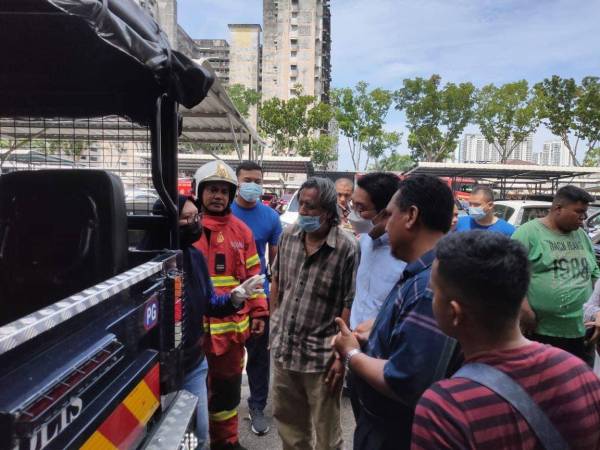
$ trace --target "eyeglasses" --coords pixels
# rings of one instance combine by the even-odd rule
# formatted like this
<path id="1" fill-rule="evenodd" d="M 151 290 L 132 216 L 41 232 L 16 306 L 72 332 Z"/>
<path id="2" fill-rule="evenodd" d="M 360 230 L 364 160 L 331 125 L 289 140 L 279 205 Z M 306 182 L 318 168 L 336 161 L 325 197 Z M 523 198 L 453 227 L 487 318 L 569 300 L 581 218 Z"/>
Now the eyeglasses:
<path id="1" fill-rule="evenodd" d="M 358 215 L 362 215 L 363 213 L 372 211 L 376 211 L 376 209 L 366 209 L 361 206 L 363 205 L 357 204 L 359 205 L 355 205 L 354 202 L 350 201 L 349 204 L 350 209 L 354 210 Z"/>
<path id="2" fill-rule="evenodd" d="M 184 221 L 189 225 L 194 224 L 199 222 L 201 217 L 200 213 L 197 213 L 191 216 L 181 218 L 182 223 Z"/>

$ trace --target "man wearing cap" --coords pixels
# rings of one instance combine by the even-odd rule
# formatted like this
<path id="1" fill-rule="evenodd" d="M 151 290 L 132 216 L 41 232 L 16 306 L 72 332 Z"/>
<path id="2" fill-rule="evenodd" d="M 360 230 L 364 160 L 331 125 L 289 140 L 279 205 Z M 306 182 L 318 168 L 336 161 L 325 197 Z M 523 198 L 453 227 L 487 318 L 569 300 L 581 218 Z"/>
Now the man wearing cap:
<path id="1" fill-rule="evenodd" d="M 231 213 L 231 205 L 236 195 L 237 181 L 234 171 L 222 161 L 212 161 L 199 168 L 194 176 L 195 188 L 202 217 L 203 235 L 193 244 L 207 257 L 208 269 L 217 294 L 228 293 L 248 278 L 260 274 L 261 268 L 253 236 L 249 228 Z M 244 449 L 239 443 L 237 408 L 240 402 L 242 373 L 244 358 L 244 344 L 251 335 L 257 336 L 263 334 L 268 313 L 268 306 L 264 292 L 250 298 L 244 307 L 234 314 L 222 318 L 206 317 L 204 323 L 205 334 L 204 345 L 209 367 L 208 379 L 209 391 L 209 424 L 212 449 Z"/>

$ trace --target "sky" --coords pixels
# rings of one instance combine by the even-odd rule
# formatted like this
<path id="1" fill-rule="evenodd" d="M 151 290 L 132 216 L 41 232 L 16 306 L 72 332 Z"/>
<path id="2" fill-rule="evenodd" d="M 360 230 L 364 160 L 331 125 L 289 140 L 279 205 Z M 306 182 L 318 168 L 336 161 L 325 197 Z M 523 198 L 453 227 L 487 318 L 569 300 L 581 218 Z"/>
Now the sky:
<path id="1" fill-rule="evenodd" d="M 499 84 L 524 79 L 533 84 L 555 74 L 579 80 L 588 75 L 600 76 L 600 40 L 598 22 L 600 15 L 600 0 L 331 0 L 332 28 L 332 87 L 353 86 L 362 79 L 372 86 L 395 90 L 401 87 L 404 78 L 429 77 L 434 73 L 441 75 L 443 83 L 471 81 L 478 87 L 490 83 Z M 228 38 L 227 23 L 262 23 L 262 0 L 178 0 L 178 22 L 194 38 Z M 404 133 L 399 153 L 406 153 L 406 132 L 402 114 L 392 110 L 388 115 L 386 128 Z M 351 162 L 344 141 L 340 139 L 340 169 L 351 169 Z M 548 130 L 541 128 L 534 137 L 534 152 L 539 151 L 545 140 L 552 138 Z M 470 126 L 466 132 L 476 132 L 477 128 Z"/>

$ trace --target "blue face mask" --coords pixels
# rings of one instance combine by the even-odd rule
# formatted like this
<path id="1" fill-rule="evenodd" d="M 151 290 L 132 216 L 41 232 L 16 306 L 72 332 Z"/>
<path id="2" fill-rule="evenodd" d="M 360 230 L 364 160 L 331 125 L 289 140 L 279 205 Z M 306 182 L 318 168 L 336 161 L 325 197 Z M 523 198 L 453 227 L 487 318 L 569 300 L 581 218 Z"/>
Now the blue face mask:
<path id="1" fill-rule="evenodd" d="M 299 215 L 297 221 L 298 224 L 302 230 L 308 233 L 314 232 L 318 230 L 321 225 L 319 216 L 311 216 Z"/>
<path id="2" fill-rule="evenodd" d="M 257 201 L 263 193 L 262 186 L 252 182 L 248 183 L 247 182 L 240 185 L 239 193 L 242 198 L 249 203 L 253 203 Z"/>
<path id="3" fill-rule="evenodd" d="M 486 215 L 482 207 L 469 207 L 468 210 L 468 214 L 475 220 L 479 220 L 483 219 Z"/>

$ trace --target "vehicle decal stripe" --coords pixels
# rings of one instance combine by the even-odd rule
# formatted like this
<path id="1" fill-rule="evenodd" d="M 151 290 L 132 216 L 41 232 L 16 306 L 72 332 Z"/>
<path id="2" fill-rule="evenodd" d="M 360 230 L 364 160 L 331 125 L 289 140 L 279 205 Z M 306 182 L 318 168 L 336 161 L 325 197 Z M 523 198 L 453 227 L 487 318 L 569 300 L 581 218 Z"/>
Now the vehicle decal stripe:
<path id="1" fill-rule="evenodd" d="M 159 364 L 156 364 L 113 411 L 81 448 L 85 450 L 108 450 L 117 449 L 121 450 L 130 449 L 137 445 L 146 425 L 160 405 L 159 372 Z"/>

